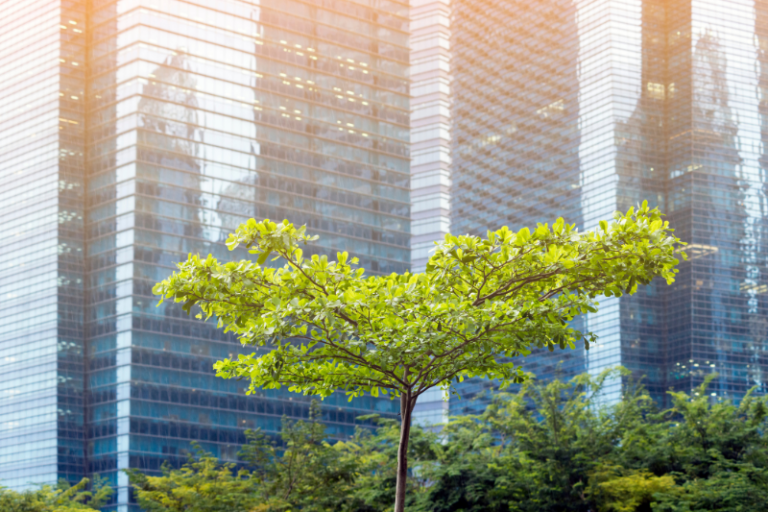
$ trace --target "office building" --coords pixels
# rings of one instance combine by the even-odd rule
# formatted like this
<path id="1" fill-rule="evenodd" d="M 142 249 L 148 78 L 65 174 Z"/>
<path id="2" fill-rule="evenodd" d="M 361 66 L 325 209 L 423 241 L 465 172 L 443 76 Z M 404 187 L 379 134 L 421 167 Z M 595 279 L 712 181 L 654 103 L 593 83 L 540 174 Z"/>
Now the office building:
<path id="1" fill-rule="evenodd" d="M 768 325 L 766 303 L 766 182 L 768 2 L 755 0 L 556 0 L 494 2 L 489 0 L 453 0 L 451 22 L 452 232 L 482 235 L 505 224 L 514 230 L 561 217 L 584 231 L 644 200 L 663 209 L 679 237 L 689 243 L 690 261 L 681 264 L 677 282 L 671 287 L 655 282 L 631 297 L 601 299 L 599 312 L 579 320 L 581 327 L 600 335 L 597 347 L 533 355 L 522 364 L 543 379 L 586 371 L 595 374 L 606 368 L 622 364 L 643 378 L 653 397 L 663 403 L 668 389 L 692 392 L 710 372 L 719 374 L 708 391 L 715 398 L 738 398 L 753 386 L 761 393 L 768 391 Z M 461 388 L 466 399 L 493 385 L 489 382 L 475 381 Z M 620 397 L 620 381 L 609 382 L 605 394 L 609 400 Z M 451 402 L 452 413 L 474 410 L 465 400 Z"/>
<path id="2" fill-rule="evenodd" d="M 0 189 L 4 236 L 0 245 L 0 363 L 3 367 L 0 383 L 0 484 L 14 488 L 101 473 L 118 490 L 108 510 L 133 511 L 123 468 L 157 471 L 163 461 L 182 462 L 192 440 L 225 460 L 234 460 L 248 427 L 278 433 L 281 417 L 306 418 L 309 400 L 283 391 L 244 396 L 246 383 L 215 378 L 211 363 L 244 350 L 233 337 L 185 315 L 172 303 L 158 308 L 150 289 L 190 253 L 213 254 L 222 259 L 246 257 L 244 252 L 228 253 L 222 241 L 245 218 L 290 219 L 321 236 L 314 252 L 350 251 L 373 273 L 403 272 L 410 267 L 408 4 L 394 0 L 224 0 L 217 2 L 170 0 L 23 1 L 3 2 L 6 29 L 0 39 Z M 374 411 L 395 415 L 396 404 L 386 399 L 361 398 L 349 403 L 342 395 L 323 401 L 323 416 L 332 437 L 352 434 L 356 416 Z"/>
<path id="3" fill-rule="evenodd" d="M 85 117 L 86 59 L 85 9 L 81 5 L 30 0 L 2 3 L 5 29 L 0 37 L 0 211 L 3 233 L 0 246 L 0 417 L 0 485 L 13 488 L 31 481 L 55 483 L 59 477 L 77 481 L 85 473 L 84 346 L 85 213 L 84 194 Z"/>
<path id="4" fill-rule="evenodd" d="M 440 240 L 450 231 L 451 148 L 450 129 L 451 100 L 450 89 L 450 0 L 410 0 L 410 40 L 411 118 L 411 263 L 413 272 L 423 272 L 435 241 Z M 420 397 L 414 409 L 414 420 L 421 425 L 443 424 L 448 418 L 448 402 L 441 389 L 431 389 Z"/>

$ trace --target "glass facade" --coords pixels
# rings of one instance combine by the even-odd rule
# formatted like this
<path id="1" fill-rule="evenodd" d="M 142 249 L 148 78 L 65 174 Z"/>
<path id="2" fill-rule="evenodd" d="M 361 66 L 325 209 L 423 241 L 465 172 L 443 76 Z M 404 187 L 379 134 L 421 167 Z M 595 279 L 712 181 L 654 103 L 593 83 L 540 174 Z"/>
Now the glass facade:
<path id="1" fill-rule="evenodd" d="M 413 272 L 423 272 L 434 246 L 434 241 L 443 239 L 450 230 L 451 150 L 450 127 L 451 106 L 450 21 L 451 17 L 450 0 L 410 0 L 411 44 L 411 157 L 411 216 L 412 220 L 411 261 Z"/>
<path id="2" fill-rule="evenodd" d="M 668 319 L 669 339 L 668 372 L 669 386 L 689 391 L 713 371 L 720 376 L 709 389 L 713 397 L 738 397 L 755 385 L 759 393 L 768 393 L 768 323 L 766 259 L 768 252 L 766 233 L 766 194 L 768 155 L 768 2 L 739 0 L 723 2 L 694 0 L 670 10 L 671 36 L 669 73 L 670 91 L 668 211 L 681 236 L 690 242 L 691 262 L 683 267 L 681 280 L 670 292 Z"/>
<path id="3" fill-rule="evenodd" d="M 434 247 L 434 241 L 443 239 L 450 230 L 451 149 L 450 132 L 451 97 L 450 92 L 450 0 L 410 0 L 410 26 L 411 134 L 411 272 L 424 272 L 427 262 Z M 424 425 L 442 424 L 447 420 L 449 402 L 444 399 L 442 389 L 431 389 L 421 396 L 413 411 L 415 422 Z"/>
<path id="4" fill-rule="evenodd" d="M 65 32 L 57 19 L 49 41 L 59 47 L 41 55 L 34 76 L 51 66 L 57 80 L 39 96 L 54 94 L 50 117 L 51 157 L 10 196 L 32 195 L 41 219 L 30 232 L 47 252 L 35 248 L 36 270 L 5 267 L 0 270 L 27 282 L 10 304 L 29 313 L 29 319 L 17 315 L 1 335 L 0 350 L 35 341 L 48 359 L 35 358 L 35 390 L 50 412 L 30 420 L 25 417 L 44 409 L 15 394 L 13 403 L 25 402 L 17 417 L 51 431 L 41 436 L 40 465 L 48 463 L 46 477 L 18 477 L 20 483 L 100 473 L 118 489 L 109 510 L 133 511 L 123 468 L 157 471 L 163 461 L 182 462 L 192 440 L 225 460 L 234 460 L 248 427 L 278 433 L 281 417 L 306 418 L 309 404 L 305 397 L 270 391 L 246 398 L 245 383 L 215 378 L 212 362 L 244 350 L 234 338 L 184 314 L 174 303 L 157 308 L 150 289 L 190 253 L 212 254 L 224 260 L 248 257 L 244 252 L 229 253 L 222 241 L 247 217 L 285 219 L 304 225 L 321 237 L 313 252 L 332 254 L 341 249 L 359 256 L 361 264 L 374 273 L 404 272 L 410 265 L 408 5 L 394 0 L 221 0 L 93 0 L 82 3 L 84 33 L 75 72 L 64 66 Z M 397 404 L 386 399 L 362 398 L 349 403 L 343 395 L 323 401 L 324 421 L 335 438 L 353 433 L 356 415 L 374 412 L 396 415 Z M 18 159 L 43 153 L 26 138 L 23 145 L 13 140 L 20 130 L 5 120 L 2 145 L 16 150 Z M 32 461 L 14 455 L 10 434 L 2 438 L 0 472 L 32 467 Z M 32 32 L 45 4 L 19 3 L 20 33 Z M 12 100 L 43 110 L 34 90 L 21 85 Z M 19 216 L 19 225 L 36 222 L 32 213 L 2 201 L 3 210 Z M 18 163 L 2 164 L 0 181 L 15 184 Z M 18 264 L 21 253 L 10 244 L 0 247 L 0 258 Z M 43 217 L 42 188 L 49 180 L 51 213 Z M 67 95 L 78 100 L 76 113 L 64 113 Z M 70 77 L 80 78 L 78 93 L 63 90 Z M 77 150 L 62 143 L 68 134 L 79 134 Z M 0 285 L 4 302 L 13 282 L 5 276 Z M 3 74 L 19 68 L 18 62 L 3 60 Z M 29 111 L 29 131 L 43 114 Z M 39 273 L 45 280 L 38 291 L 30 283 Z M 70 435 L 78 441 L 63 462 Z M 5 59 L 25 57 L 14 47 Z M 5 36 L 11 45 L 22 39 L 18 34 Z M 69 197 L 77 199 L 77 206 L 66 207 Z M 8 233 L 23 229 L 4 224 Z M 72 185 L 62 175 L 73 172 Z"/>
<path id="5" fill-rule="evenodd" d="M 718 372 L 712 397 L 739 398 L 753 385 L 766 392 L 768 322 L 763 294 L 768 290 L 765 275 L 765 158 L 768 27 L 768 2 L 757 0 L 553 0 L 497 2 L 482 0 L 454 0 L 451 24 L 452 71 L 452 232 L 480 234 L 507 224 L 514 230 L 563 217 L 583 230 L 593 228 L 599 220 L 645 200 L 664 211 L 681 239 L 689 242 L 691 261 L 681 264 L 679 280 L 671 287 L 656 282 L 631 297 L 602 299 L 600 312 L 578 320 L 601 338 L 593 349 L 539 354 L 524 360 L 525 368 L 543 378 L 587 371 L 594 373 L 621 363 L 643 378 L 653 397 L 664 402 L 668 388 L 690 391 L 710 373 Z M 461 389 L 464 399 L 493 386 L 490 382 L 472 381 Z M 605 393 L 610 400 L 620 396 L 619 381 L 613 381 Z M 454 413 L 473 408 L 463 400 L 450 403 Z"/>
<path id="6" fill-rule="evenodd" d="M 0 34 L 0 217 L 2 221 L 0 241 L 0 486 L 21 487 L 29 483 L 54 484 L 59 478 L 80 479 L 84 471 L 83 347 L 83 178 L 85 59 L 85 11 L 80 5 L 33 0 L 3 3 L 3 30 Z"/>
<path id="7" fill-rule="evenodd" d="M 570 223 L 583 224 L 580 155 L 577 9 L 571 0 L 532 2 L 521 0 L 506 2 L 455 0 L 452 4 L 452 133 L 452 203 L 451 232 L 484 236 L 486 231 L 506 225 L 513 229 L 553 221 L 560 215 Z M 558 352 L 555 359 L 547 352 L 534 354 L 525 360 L 526 369 L 542 377 L 554 375 L 559 367 L 563 372 L 578 373 L 586 368 L 585 356 L 578 352 Z M 484 407 L 483 403 L 470 403 L 469 399 L 494 386 L 492 382 L 472 378 L 459 386 L 460 400 L 451 399 L 451 413 L 472 412 Z"/>

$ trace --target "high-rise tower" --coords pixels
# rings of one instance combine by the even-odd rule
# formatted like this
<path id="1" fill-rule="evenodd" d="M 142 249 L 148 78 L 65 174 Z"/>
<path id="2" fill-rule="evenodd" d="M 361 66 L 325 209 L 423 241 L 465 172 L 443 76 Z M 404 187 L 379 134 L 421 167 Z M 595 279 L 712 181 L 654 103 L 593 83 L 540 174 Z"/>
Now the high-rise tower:
<path id="1" fill-rule="evenodd" d="M 689 242 L 690 262 L 682 266 L 678 283 L 667 292 L 667 386 L 690 392 L 709 373 L 719 373 L 709 391 L 713 397 L 738 397 L 755 385 L 758 393 L 768 393 L 768 294 L 766 259 L 768 254 L 766 189 L 768 162 L 768 55 L 768 2 L 760 0 L 694 0 L 666 5 L 668 33 L 667 130 L 668 139 L 666 177 L 667 211 L 681 238 Z"/>
<path id="2" fill-rule="evenodd" d="M 3 80 L 0 173 L 4 226 L 8 235 L 0 242 L 1 288 L 7 321 L 0 324 L 0 361 L 17 373 L 3 372 L 3 430 L 0 434 L 0 485 L 20 485 L 100 473 L 118 488 L 112 510 L 131 511 L 124 468 L 156 471 L 164 460 L 181 461 L 192 440 L 226 460 L 234 459 L 248 427 L 277 433 L 281 417 L 305 418 L 308 400 L 280 391 L 245 397 L 243 383 L 218 379 L 211 370 L 212 362 L 243 350 L 236 341 L 208 324 L 188 318 L 172 303 L 156 309 L 151 285 L 167 276 L 188 253 L 213 254 L 222 259 L 246 258 L 246 253 L 228 253 L 222 241 L 246 218 L 288 219 L 321 236 L 313 251 L 335 255 L 337 249 L 352 252 L 371 273 L 403 272 L 410 267 L 409 164 L 408 4 L 394 0 L 226 0 L 213 3 L 200 0 L 92 0 L 88 2 L 7 2 L 15 31 L 6 31 L 0 40 Z M 390 400 L 336 397 L 323 402 L 323 415 L 333 437 L 351 434 L 358 413 L 395 413 Z M 20 442 L 30 442 L 22 454 L 16 450 Z"/>
<path id="3" fill-rule="evenodd" d="M 411 233 L 411 263 L 413 272 L 423 272 L 436 240 L 442 239 L 450 230 L 451 150 L 450 127 L 451 102 L 450 33 L 450 0 L 410 0 L 410 45 L 411 115 L 410 119 L 411 137 Z M 441 389 L 431 389 L 421 396 L 414 411 L 415 422 L 425 425 L 442 423 L 447 420 L 448 404 Z"/>
<path id="4" fill-rule="evenodd" d="M 593 349 L 537 354 L 522 363 L 543 378 L 624 365 L 643 378 L 654 398 L 663 402 L 667 388 L 691 391 L 711 372 L 719 375 L 711 389 L 713 397 L 737 398 L 753 385 L 765 393 L 768 366 L 766 305 L 765 174 L 766 103 L 765 92 L 768 2 L 760 0 L 541 0 L 533 2 L 494 2 L 483 0 L 453 0 L 451 24 L 452 113 L 451 232 L 480 234 L 507 224 L 513 230 L 561 217 L 583 230 L 644 200 L 666 212 L 679 237 L 688 242 L 691 261 L 681 264 L 678 281 L 671 287 L 656 282 L 631 297 L 602 299 L 599 313 L 578 320 L 601 337 Z M 462 388 L 468 397 L 493 384 L 475 380 Z M 607 397 L 619 397 L 618 380 L 608 387 Z M 451 402 L 452 409 L 462 411 L 467 402 Z"/>
<path id="5" fill-rule="evenodd" d="M 55 484 L 58 478 L 79 479 L 85 471 L 84 414 L 84 173 L 86 62 L 86 9 L 76 2 L 22 1 L 2 2 L 4 29 L 0 35 L 0 246 L 0 485 L 12 487 L 31 481 Z"/>

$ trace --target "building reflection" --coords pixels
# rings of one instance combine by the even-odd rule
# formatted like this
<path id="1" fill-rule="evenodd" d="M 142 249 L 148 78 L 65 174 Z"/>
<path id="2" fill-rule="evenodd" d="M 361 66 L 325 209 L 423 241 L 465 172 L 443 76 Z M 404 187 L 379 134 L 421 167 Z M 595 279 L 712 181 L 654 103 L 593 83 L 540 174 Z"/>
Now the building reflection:
<path id="1" fill-rule="evenodd" d="M 563 216 L 585 229 L 644 200 L 666 212 L 679 237 L 689 243 L 690 262 L 681 263 L 678 281 L 671 287 L 655 282 L 632 297 L 601 299 L 601 311 L 584 319 L 588 328 L 600 336 L 598 346 L 586 353 L 581 350 L 537 356 L 523 364 L 543 378 L 586 370 L 594 373 L 621 363 L 643 379 L 654 399 L 664 403 L 669 389 L 691 392 L 711 373 L 719 374 L 710 389 L 713 399 L 742 397 L 752 386 L 765 393 L 767 315 L 765 305 L 766 181 L 766 44 L 768 3 L 752 0 L 634 0 L 607 2 L 546 0 L 515 8 L 515 16 L 504 17 L 503 10 L 487 2 L 465 0 L 454 3 L 454 59 L 458 65 L 454 82 L 454 205 L 453 231 L 480 234 L 505 224 L 515 229 Z M 620 381 L 610 382 L 606 398 L 619 399 Z M 472 383 L 464 388 L 470 396 L 491 383 Z M 557 96 L 546 102 L 538 98 L 559 87 Z M 451 403 L 451 410 L 464 410 L 468 406 Z M 575 186 L 570 196 L 565 192 L 569 182 Z"/>
<path id="2" fill-rule="evenodd" d="M 283 416 L 300 420 L 308 415 L 309 399 L 280 389 L 245 396 L 245 382 L 216 379 L 212 367 L 214 361 L 252 351 L 213 325 L 187 316 L 174 304 L 156 305 L 151 286 L 168 275 L 190 252 L 228 260 L 251 257 L 244 250 L 229 252 L 223 242 L 238 225 L 249 218 L 288 219 L 322 236 L 314 251 L 331 254 L 344 249 L 360 256 L 361 263 L 371 272 L 403 272 L 409 267 L 408 114 L 407 6 L 395 0 L 382 0 L 373 7 L 349 0 L 329 0 L 321 5 L 301 0 L 251 3 L 164 0 L 154 8 L 135 9 L 125 2 L 105 2 L 94 8 L 92 34 L 90 132 L 88 395 L 88 473 L 100 473 L 119 490 L 108 510 L 136 511 L 123 470 L 130 467 L 157 474 L 162 463 L 182 464 L 193 441 L 224 460 L 235 460 L 246 429 L 257 428 L 276 436 Z M 334 396 L 323 401 L 323 417 L 331 437 L 343 438 L 354 431 L 357 416 L 374 412 L 395 416 L 394 402 L 365 396 L 349 403 L 344 396 Z"/>
<path id="3" fill-rule="evenodd" d="M 580 123 L 584 113 L 580 105 L 578 8 L 572 0 L 556 0 L 543 2 L 455 0 L 452 4 L 451 32 L 452 110 L 451 232 L 484 236 L 487 230 L 506 225 L 513 229 L 554 221 L 560 215 L 568 222 L 583 227 L 582 157 L 579 150 L 584 142 Z M 545 350 L 526 358 L 525 369 L 543 377 L 574 375 L 587 369 L 583 351 L 560 352 L 555 359 Z M 483 402 L 471 403 L 472 398 L 495 387 L 493 383 L 479 379 L 472 379 L 460 385 L 461 400 L 451 399 L 450 408 L 452 414 L 476 411 L 484 407 Z"/>

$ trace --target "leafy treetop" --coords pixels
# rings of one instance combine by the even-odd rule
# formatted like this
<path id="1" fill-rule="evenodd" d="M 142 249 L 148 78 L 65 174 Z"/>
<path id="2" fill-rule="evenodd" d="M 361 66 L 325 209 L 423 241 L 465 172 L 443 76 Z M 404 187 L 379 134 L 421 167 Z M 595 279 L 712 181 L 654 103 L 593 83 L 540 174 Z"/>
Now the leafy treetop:
<path id="1" fill-rule="evenodd" d="M 99 510 L 108 503 L 113 491 L 106 480 L 96 475 L 92 484 L 88 478 L 83 478 L 78 484 L 71 485 L 63 479 L 55 486 L 45 485 L 39 488 L 29 489 L 20 492 L 0 487 L 0 510 L 4 512 L 66 512 Z"/>
<path id="2" fill-rule="evenodd" d="M 289 387 L 290 391 L 326 396 L 339 389 L 354 397 L 365 393 L 407 396 L 412 401 L 432 386 L 450 387 L 452 382 L 475 376 L 497 379 L 504 383 L 521 381 L 525 376 L 512 358 L 530 353 L 531 348 L 573 347 L 582 338 L 588 347 L 594 336 L 577 331 L 569 321 L 578 315 L 596 311 L 596 297 L 635 293 L 639 284 L 647 284 L 657 275 L 672 284 L 675 274 L 677 239 L 659 211 L 644 204 L 636 211 L 616 214 L 612 224 L 601 220 L 599 229 L 583 233 L 559 219 L 551 226 L 541 223 L 533 232 L 526 228 L 514 233 L 505 227 L 488 233 L 487 238 L 448 235 L 436 247 L 424 273 L 368 276 L 346 252 L 337 254 L 337 262 L 320 255 L 304 258 L 302 247 L 317 239 L 289 222 L 247 221 L 226 242 L 231 250 L 243 245 L 259 259 L 222 263 L 211 257 L 190 256 L 171 277 L 155 286 L 155 293 L 182 303 L 186 312 L 199 305 L 204 318 L 217 317 L 219 326 L 238 335 L 245 344 L 272 348 L 215 364 L 219 376 L 250 378 L 251 389 Z M 268 258 L 283 260 L 283 266 L 267 266 Z"/>

